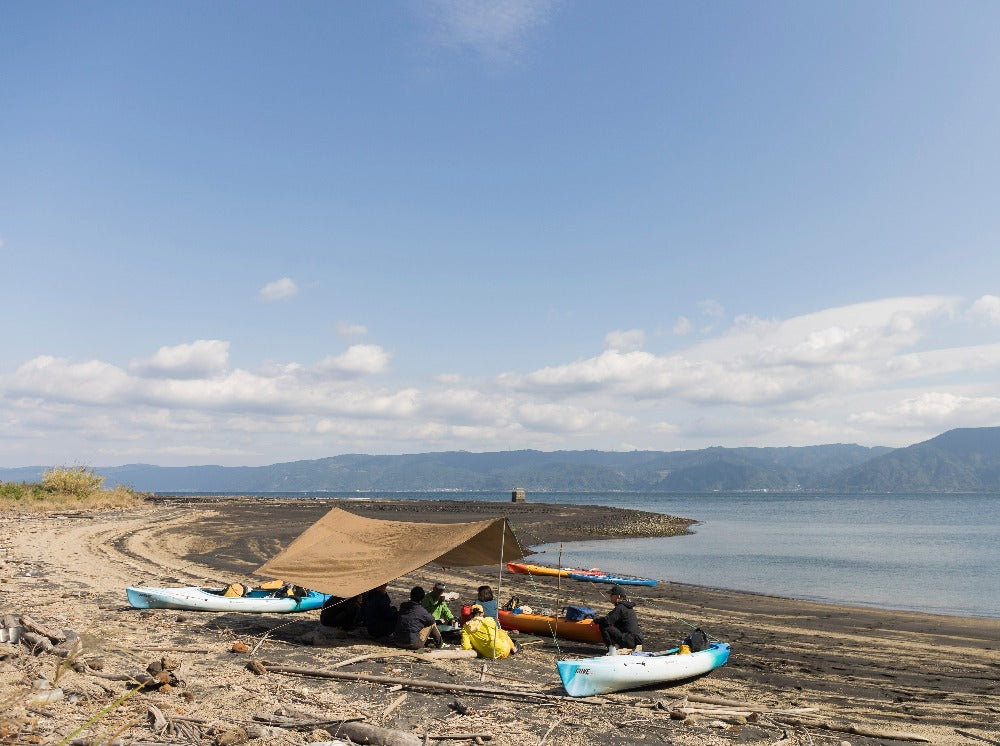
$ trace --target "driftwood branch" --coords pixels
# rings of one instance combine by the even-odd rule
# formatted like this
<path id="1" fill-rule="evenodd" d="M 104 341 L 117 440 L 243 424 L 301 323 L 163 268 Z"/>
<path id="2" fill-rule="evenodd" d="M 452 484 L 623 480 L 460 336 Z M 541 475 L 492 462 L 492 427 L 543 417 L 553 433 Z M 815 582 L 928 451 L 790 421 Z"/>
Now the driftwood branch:
<path id="1" fill-rule="evenodd" d="M 390 704 L 385 709 L 382 714 L 382 719 L 388 719 L 391 713 L 401 705 L 406 699 L 408 697 L 408 693 L 403 693 Z"/>
<path id="2" fill-rule="evenodd" d="M 367 660 L 388 658 L 391 657 L 417 657 L 422 658 L 425 656 L 420 656 L 413 651 L 405 650 L 387 650 L 378 653 L 361 655 L 355 656 L 333 664 L 331 667 L 335 669 L 343 667 L 359 662 Z"/>
<path id="3" fill-rule="evenodd" d="M 770 717 L 774 720 L 788 725 L 817 728 L 832 731 L 880 739 L 932 743 L 930 739 L 920 735 L 904 731 L 888 730 L 884 731 L 848 723 L 842 723 L 834 721 L 825 721 L 817 719 L 805 719 L 798 717 L 771 713 Z"/>
<path id="4" fill-rule="evenodd" d="M 1000 746 L 1000 741 L 993 740 L 967 731 L 955 728 L 955 732 L 960 735 L 989 744 Z"/>
<path id="5" fill-rule="evenodd" d="M 487 733 L 456 733 L 452 734 L 429 735 L 427 739 L 431 740 L 482 740 L 480 741 L 492 740 L 492 735 Z"/>
<path id="6" fill-rule="evenodd" d="M 470 685 L 452 684 L 384 676 L 352 673 L 337 671 L 327 671 L 287 666 L 277 663 L 259 660 L 258 665 L 267 672 L 322 678 L 367 682 L 392 685 L 399 685 L 413 689 L 421 689 L 433 691 L 460 692 L 464 693 L 491 696 L 513 697 L 539 699 L 553 701 L 569 701 L 594 704 L 604 704 L 605 700 L 597 698 L 575 698 L 559 695 L 552 695 L 534 691 L 496 688 Z"/>

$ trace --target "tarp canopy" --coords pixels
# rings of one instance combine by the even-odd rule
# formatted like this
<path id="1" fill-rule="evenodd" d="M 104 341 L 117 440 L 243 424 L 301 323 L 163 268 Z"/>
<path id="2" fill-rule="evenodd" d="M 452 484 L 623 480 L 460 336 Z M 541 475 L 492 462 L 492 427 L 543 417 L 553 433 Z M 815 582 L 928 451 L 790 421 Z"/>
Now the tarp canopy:
<path id="1" fill-rule="evenodd" d="M 292 542 L 284 551 L 257 569 L 254 573 L 340 597 L 350 597 L 396 579 L 431 562 L 447 567 L 488 565 L 517 560 L 532 552 L 522 550 L 505 518 L 463 523 L 422 523 L 366 518 L 334 507 Z"/>

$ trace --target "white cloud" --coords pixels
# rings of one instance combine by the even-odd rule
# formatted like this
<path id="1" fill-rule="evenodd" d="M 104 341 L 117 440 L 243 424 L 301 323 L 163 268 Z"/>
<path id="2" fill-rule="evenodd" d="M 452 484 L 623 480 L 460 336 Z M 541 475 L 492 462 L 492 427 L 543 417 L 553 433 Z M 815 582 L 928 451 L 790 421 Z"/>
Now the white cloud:
<path id="1" fill-rule="evenodd" d="M 49 356 L 39 356 L 20 366 L 7 383 L 6 390 L 15 396 L 41 400 L 50 399 L 61 402 L 73 402 L 94 404 L 118 401 L 128 397 L 134 389 L 134 383 L 124 371 L 114 365 L 94 360 L 74 364 L 66 359 Z"/>
<path id="2" fill-rule="evenodd" d="M 866 411 L 851 415 L 850 420 L 865 426 L 876 426 L 882 428 L 894 428 L 931 427 L 943 429 L 958 426 L 993 426 L 1000 424 L 1000 396 L 969 396 L 940 391 L 923 393 L 910 398 L 904 398 L 889 404 L 880 411 Z"/>
<path id="3" fill-rule="evenodd" d="M 672 328 L 673 333 L 679 335 L 684 335 L 688 334 L 692 331 L 693 326 L 689 318 L 682 316 L 677 319 Z"/>
<path id="4" fill-rule="evenodd" d="M 605 348 L 624 352 L 628 352 L 640 349 L 645 345 L 645 334 L 643 330 L 639 329 L 632 329 L 630 330 L 624 330 L 612 331 L 605 336 Z"/>
<path id="5" fill-rule="evenodd" d="M 318 370 L 324 373 L 353 377 L 378 374 L 387 370 L 390 356 L 381 346 L 370 344 L 358 344 L 350 347 L 342 355 L 326 357 L 318 366 Z"/>
<path id="6" fill-rule="evenodd" d="M 656 356 L 645 352 L 608 350 L 595 357 L 563 365 L 546 367 L 522 376 L 506 376 L 500 380 L 514 389 L 548 391 L 550 395 L 572 395 L 587 390 L 643 398 L 674 398 L 693 403 L 760 405 L 807 399 L 827 392 L 888 383 L 925 374 L 941 366 L 931 354 L 899 354 L 922 338 L 922 327 L 951 312 L 955 299 L 935 297 L 890 299 L 833 309 L 778 322 L 746 317 L 738 318 L 726 333 L 670 356 Z M 975 347 L 963 352 L 949 351 L 943 357 L 977 362 L 980 368 L 997 365 L 992 348 Z"/>
<path id="7" fill-rule="evenodd" d="M 362 337 L 368 334 L 368 329 L 365 325 L 346 322 L 344 321 L 338 321 L 335 328 L 338 335 L 344 337 Z"/>
<path id="8" fill-rule="evenodd" d="M 432 27 L 436 43 L 444 46 L 472 49 L 491 62 L 505 64 L 515 62 L 522 53 L 527 35 L 548 22 L 558 4 L 552 0 L 426 0 L 413 5 L 416 11 L 424 16 Z"/>
<path id="9" fill-rule="evenodd" d="M 721 319 L 725 314 L 725 308 L 719 303 L 712 299 L 704 299 L 697 304 L 699 309 L 703 315 L 713 319 Z"/>
<path id="10" fill-rule="evenodd" d="M 993 325 L 1000 325 L 1000 297 L 987 294 L 975 301 L 970 308 L 970 313 L 974 316 L 983 318 Z"/>
<path id="11" fill-rule="evenodd" d="M 295 282 L 288 277 L 284 277 L 267 284 L 260 290 L 258 296 L 260 300 L 268 302 L 272 301 L 281 300 L 295 296 L 298 292 L 298 288 Z"/>
<path id="12" fill-rule="evenodd" d="M 160 348 L 152 357 L 133 360 L 129 365 L 129 370 L 138 376 L 181 378 L 197 378 L 214 375 L 224 371 L 228 364 L 229 343 L 221 340 L 198 340 L 192 343 Z"/>

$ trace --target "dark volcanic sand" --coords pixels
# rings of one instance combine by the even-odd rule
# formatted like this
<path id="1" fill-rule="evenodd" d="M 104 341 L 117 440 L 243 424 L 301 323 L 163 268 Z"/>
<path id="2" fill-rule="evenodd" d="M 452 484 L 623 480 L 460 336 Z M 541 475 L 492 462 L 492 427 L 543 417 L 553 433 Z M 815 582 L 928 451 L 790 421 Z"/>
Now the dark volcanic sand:
<path id="1" fill-rule="evenodd" d="M 899 729 L 914 723 L 962 723 L 981 726 L 999 720 L 1000 621 L 825 604 L 685 585 L 668 578 L 654 588 L 638 588 L 634 592 L 649 651 L 677 645 L 694 623 L 734 647 L 729 665 L 704 680 L 710 690 L 725 696 L 753 696 L 807 704 L 818 697 L 834 708 L 853 708 L 863 703 Z M 334 505 L 368 516 L 417 521 L 464 521 L 506 515 L 524 543 L 533 544 L 615 536 L 666 536 L 686 533 L 690 520 L 609 507 L 442 501 L 293 501 L 226 500 L 219 515 L 201 526 L 224 546 L 196 559 L 247 574 Z M 504 574 L 501 604 L 511 593 L 536 608 L 558 609 L 570 603 L 610 609 L 603 595 L 606 585 Z M 394 583 L 393 599 L 401 602 L 411 581 L 429 583 L 446 574 L 449 585 L 470 599 L 479 583 L 497 584 L 497 567 L 436 572 L 430 568 Z M 593 654 L 592 647 L 562 643 L 563 650 L 576 654 Z"/>
<path id="2" fill-rule="evenodd" d="M 565 702 L 551 707 L 510 699 L 461 696 L 469 715 L 454 712 L 454 696 L 403 690 L 408 699 L 386 719 L 382 714 L 400 694 L 382 685 L 252 674 L 245 671 L 246 655 L 229 652 L 234 639 L 247 643 L 260 658 L 324 670 L 348 659 L 385 652 L 385 646 L 354 636 L 319 648 L 304 644 L 318 627 L 316 612 L 294 615 L 208 614 L 134 610 L 125 604 L 124 585 L 187 585 L 261 581 L 251 573 L 335 504 L 369 516 L 442 522 L 507 515 L 524 543 L 605 537 L 683 534 L 690 521 L 605 507 L 438 501 L 338 501 L 326 499 L 163 498 L 130 513 L 0 518 L 0 613 L 29 613 L 49 627 L 75 629 L 85 636 L 89 651 L 101 653 L 109 673 L 132 669 L 169 651 L 182 662 L 185 684 L 178 690 L 133 698 L 90 729 L 108 739 L 122 728 L 124 743 L 156 741 L 145 724 L 147 703 L 212 722 L 249 723 L 252 715 L 281 708 L 309 711 L 315 719 L 365 715 L 369 721 L 416 733 L 489 732 L 496 746 L 605 744 L 623 746 L 641 741 L 696 746 L 776 743 L 788 729 L 787 746 L 822 744 L 866 746 L 904 742 L 824 730 L 815 724 L 802 731 L 766 723 L 735 725 L 701 715 L 682 723 L 636 704 L 676 702 L 686 695 L 725 697 L 769 707 L 814 707 L 823 722 L 921 734 L 934 744 L 1000 743 L 999 620 L 937 616 L 823 604 L 696 587 L 661 578 L 657 589 L 636 589 L 637 609 L 649 651 L 676 645 L 694 623 L 733 646 L 729 665 L 695 681 L 613 695 L 601 706 Z M 421 666 L 395 658 L 368 658 L 350 664 L 350 672 L 508 687 L 562 693 L 554 665 L 559 657 L 599 655 L 595 646 L 536 638 L 517 656 L 500 661 L 459 660 Z M 537 610 L 558 609 L 573 602 L 606 611 L 605 587 L 581 582 L 499 573 L 499 566 L 446 570 L 430 566 L 390 583 L 390 595 L 397 605 L 412 586 L 442 580 L 467 603 L 481 583 L 502 584 L 501 602 L 514 593 Z M 82 702 L 58 701 L 37 718 L 15 706 L 0 713 L 0 727 L 44 735 L 40 742 L 56 742 L 126 691 L 123 684 L 101 685 L 90 675 L 63 671 L 59 683 Z M 54 658 L 0 645 L 0 694 L 29 692 L 33 679 L 53 676 Z M 281 742 L 304 743 L 305 734 L 291 734 Z"/>

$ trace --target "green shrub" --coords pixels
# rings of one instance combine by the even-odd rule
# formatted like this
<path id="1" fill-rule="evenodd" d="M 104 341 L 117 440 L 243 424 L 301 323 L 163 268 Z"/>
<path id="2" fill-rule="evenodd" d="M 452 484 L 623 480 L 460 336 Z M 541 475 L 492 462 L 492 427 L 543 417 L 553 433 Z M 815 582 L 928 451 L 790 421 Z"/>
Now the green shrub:
<path id="1" fill-rule="evenodd" d="M 30 494 L 30 488 L 26 483 L 10 482 L 0 482 L 0 499 L 5 500 L 11 500 L 20 501 Z"/>
<path id="2" fill-rule="evenodd" d="M 79 497 L 87 497 L 101 489 L 104 482 L 104 477 L 96 474 L 92 469 L 82 467 L 54 467 L 44 472 L 42 479 L 42 486 L 47 492 L 73 495 Z"/>

